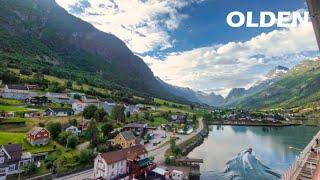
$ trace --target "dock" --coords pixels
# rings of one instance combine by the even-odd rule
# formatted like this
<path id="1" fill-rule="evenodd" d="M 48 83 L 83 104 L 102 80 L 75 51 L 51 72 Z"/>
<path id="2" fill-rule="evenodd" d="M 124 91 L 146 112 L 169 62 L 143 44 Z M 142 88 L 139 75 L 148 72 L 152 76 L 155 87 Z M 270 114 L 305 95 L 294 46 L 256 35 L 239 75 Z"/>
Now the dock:
<path id="1" fill-rule="evenodd" d="M 282 180 L 311 180 L 313 179 L 320 180 L 320 130 L 313 138 L 310 142 L 300 154 L 288 169 L 282 174 L 281 179 Z M 317 138 L 319 141 L 319 143 L 317 143 Z"/>

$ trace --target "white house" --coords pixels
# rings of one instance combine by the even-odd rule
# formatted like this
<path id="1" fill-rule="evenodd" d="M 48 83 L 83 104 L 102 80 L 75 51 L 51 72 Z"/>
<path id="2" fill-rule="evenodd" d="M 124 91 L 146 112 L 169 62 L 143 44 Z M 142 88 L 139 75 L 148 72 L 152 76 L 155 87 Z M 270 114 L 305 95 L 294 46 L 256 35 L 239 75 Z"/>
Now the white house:
<path id="1" fill-rule="evenodd" d="M 80 131 L 77 127 L 73 126 L 71 126 L 67 128 L 66 127 L 65 131 L 68 132 L 78 135 L 82 134 L 81 133 L 81 129 Z"/>
<path id="2" fill-rule="evenodd" d="M 134 161 L 144 160 L 148 158 L 148 156 L 147 151 L 143 145 L 138 145 L 127 148 L 121 149 L 121 150 L 104 153 L 98 154 L 94 161 L 94 179 L 102 178 L 105 179 L 115 179 L 121 175 L 127 175 L 129 172 L 130 163 Z"/>
<path id="3" fill-rule="evenodd" d="M 106 112 L 110 114 L 112 111 L 112 110 L 117 104 L 113 102 L 109 102 L 105 101 L 103 104 L 103 108 Z"/>
<path id="4" fill-rule="evenodd" d="M 79 114 L 79 113 L 83 112 L 86 106 L 86 103 L 82 103 L 84 102 L 77 100 L 73 102 L 72 105 L 72 110 L 73 110 L 75 114 Z"/>
<path id="5" fill-rule="evenodd" d="M 130 114 L 136 114 L 140 112 L 140 110 L 137 106 L 133 105 L 127 105 L 123 106 L 125 107 L 125 112 L 124 110 L 125 113 L 130 112 Z"/>

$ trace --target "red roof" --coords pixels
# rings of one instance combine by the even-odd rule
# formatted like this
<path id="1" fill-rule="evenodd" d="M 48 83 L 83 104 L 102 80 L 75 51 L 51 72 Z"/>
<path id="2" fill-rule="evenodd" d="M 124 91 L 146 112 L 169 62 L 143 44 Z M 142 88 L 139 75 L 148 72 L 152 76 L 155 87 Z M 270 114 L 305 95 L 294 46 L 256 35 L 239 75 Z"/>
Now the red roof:
<path id="1" fill-rule="evenodd" d="M 101 157 L 105 160 L 107 164 L 112 164 L 116 162 L 118 162 L 124 160 L 131 159 L 131 161 L 133 157 L 136 157 L 147 153 L 147 151 L 143 145 L 136 145 L 131 147 L 122 149 L 121 150 L 104 153 L 100 154 Z"/>

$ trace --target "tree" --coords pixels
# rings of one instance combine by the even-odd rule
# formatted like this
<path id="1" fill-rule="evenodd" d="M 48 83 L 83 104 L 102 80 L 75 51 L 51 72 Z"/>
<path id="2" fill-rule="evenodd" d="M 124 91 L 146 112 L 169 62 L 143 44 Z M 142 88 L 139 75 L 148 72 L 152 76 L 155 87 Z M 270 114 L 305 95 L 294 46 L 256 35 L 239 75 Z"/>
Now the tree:
<path id="1" fill-rule="evenodd" d="M 76 119 L 73 119 L 69 121 L 69 124 L 73 126 L 78 126 L 78 123 Z"/>
<path id="2" fill-rule="evenodd" d="M 125 120 L 125 116 L 124 111 L 125 109 L 123 105 L 116 105 L 112 110 L 111 115 L 112 119 L 117 121 L 117 123 L 120 122 L 124 122 Z"/>
<path id="3" fill-rule="evenodd" d="M 25 173 L 30 175 L 31 174 L 37 171 L 37 167 L 35 163 L 33 162 L 28 163 L 27 165 L 23 166 L 24 171 Z"/>
<path id="4" fill-rule="evenodd" d="M 97 109 L 94 113 L 94 116 L 93 116 L 95 120 L 99 121 L 97 122 L 102 122 L 104 118 L 107 114 L 107 113 L 103 108 L 99 108 L 101 109 Z"/>
<path id="5" fill-rule="evenodd" d="M 71 132 L 63 132 L 59 134 L 59 136 L 58 141 L 61 145 L 66 146 L 68 141 L 68 138 L 71 134 Z"/>
<path id="6" fill-rule="evenodd" d="M 80 164 L 88 164 L 92 162 L 94 158 L 94 152 L 92 150 L 88 149 L 83 149 L 85 150 L 81 150 L 79 156 L 78 155 L 78 160 Z"/>
<path id="7" fill-rule="evenodd" d="M 72 134 L 68 136 L 67 141 L 67 147 L 73 149 L 78 145 L 79 141 L 79 139 L 77 135 L 73 134 Z"/>
<path id="8" fill-rule="evenodd" d="M 81 100 L 82 99 L 81 95 L 77 94 L 75 94 L 74 97 L 74 99 Z"/>
<path id="9" fill-rule="evenodd" d="M 66 83 L 66 87 L 71 88 L 72 88 L 73 82 L 70 80 L 69 79 Z"/>
<path id="10" fill-rule="evenodd" d="M 60 123 L 56 122 L 57 123 L 49 123 L 47 128 L 51 135 L 51 138 L 54 140 L 56 140 L 61 132 L 62 132 L 62 125 Z"/>
<path id="11" fill-rule="evenodd" d="M 90 141 L 91 145 L 96 146 L 98 143 L 99 130 L 97 126 L 97 124 L 95 120 L 92 120 L 90 123 L 86 132 L 87 133 L 87 137 Z"/>
<path id="12" fill-rule="evenodd" d="M 103 136 L 109 137 L 110 133 L 112 132 L 114 128 L 112 124 L 111 123 L 107 123 L 105 124 L 101 127 L 102 133 L 105 135 Z"/>
<path id="13" fill-rule="evenodd" d="M 97 109 L 98 108 L 94 105 L 90 105 L 86 107 L 85 108 L 83 112 L 83 116 L 87 119 L 91 119 L 94 115 L 94 114 Z"/>
<path id="14" fill-rule="evenodd" d="M 194 114 L 192 118 L 193 122 L 195 123 L 197 118 L 196 114 Z"/>

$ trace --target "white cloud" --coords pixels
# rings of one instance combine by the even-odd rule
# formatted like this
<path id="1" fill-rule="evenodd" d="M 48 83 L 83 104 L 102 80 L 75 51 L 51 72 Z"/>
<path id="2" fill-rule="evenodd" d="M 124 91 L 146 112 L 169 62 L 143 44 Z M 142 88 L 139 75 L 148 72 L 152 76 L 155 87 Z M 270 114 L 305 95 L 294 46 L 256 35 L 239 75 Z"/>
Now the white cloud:
<path id="1" fill-rule="evenodd" d="M 169 32 L 178 28 L 182 20 L 188 17 L 187 15 L 179 13 L 180 9 L 189 5 L 192 3 L 199 3 L 205 0 L 144 0 L 146 1 L 136 0 L 125 1 L 123 0 L 82 0 L 55 0 L 59 5 L 66 9 L 71 13 L 84 20 L 93 24 L 97 28 L 105 32 L 114 34 L 126 42 L 130 49 L 137 53 L 143 53 L 159 49 L 163 50 L 173 46 L 174 40 L 169 36 Z"/>
<path id="2" fill-rule="evenodd" d="M 155 74 L 169 83 L 174 84 L 179 86 L 190 87 L 196 90 L 200 90 L 221 89 L 214 92 L 226 95 L 231 88 L 236 87 L 248 87 L 258 80 L 262 79 L 264 74 L 276 65 L 292 66 L 300 61 L 312 56 L 318 55 L 318 49 L 311 23 L 292 28 L 276 30 L 268 33 L 263 33 L 245 42 L 231 42 L 216 46 L 198 48 L 188 51 L 168 54 L 163 60 L 148 56 L 143 58 Z"/>

